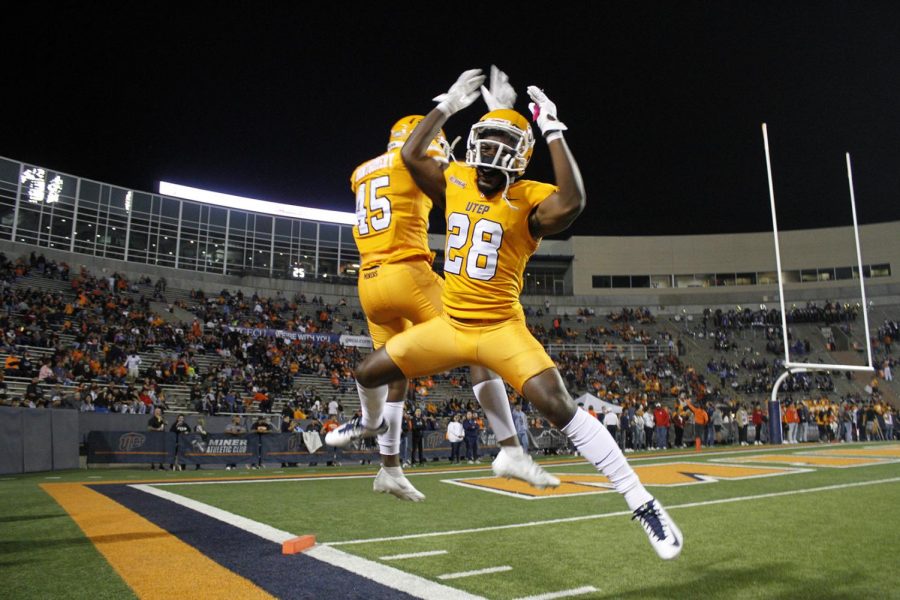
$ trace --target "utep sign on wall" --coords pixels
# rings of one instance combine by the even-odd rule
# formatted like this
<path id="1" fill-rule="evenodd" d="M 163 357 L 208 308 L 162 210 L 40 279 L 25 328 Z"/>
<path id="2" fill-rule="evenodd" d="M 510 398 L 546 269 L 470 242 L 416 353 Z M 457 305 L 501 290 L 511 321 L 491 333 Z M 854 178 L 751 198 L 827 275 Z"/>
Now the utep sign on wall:
<path id="1" fill-rule="evenodd" d="M 112 431 L 90 431 L 87 436 L 87 463 L 172 463 L 175 455 L 177 434 L 160 432 Z"/>
<path id="2" fill-rule="evenodd" d="M 89 464 L 106 463 L 174 463 L 177 456 L 179 463 L 192 464 L 207 464 L 256 463 L 259 459 L 259 436 L 255 434 L 238 436 L 222 435 L 177 434 L 170 432 L 131 431 L 117 432 L 93 431 L 88 433 L 87 444 L 87 459 Z"/>

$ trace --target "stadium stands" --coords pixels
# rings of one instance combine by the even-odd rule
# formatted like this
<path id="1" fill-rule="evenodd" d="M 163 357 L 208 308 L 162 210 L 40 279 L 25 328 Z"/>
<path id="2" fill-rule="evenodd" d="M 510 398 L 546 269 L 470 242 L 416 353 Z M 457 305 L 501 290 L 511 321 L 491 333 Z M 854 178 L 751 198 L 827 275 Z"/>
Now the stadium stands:
<path id="1" fill-rule="evenodd" d="M 336 285 L 332 293 L 287 297 L 281 292 L 248 294 L 240 290 L 182 289 L 143 276 L 134 282 L 117 273 L 91 273 L 83 266 L 73 273 L 68 265 L 32 253 L 11 260 L 0 255 L 4 309 L 0 358 L 6 362 L 4 403 L 145 414 L 158 404 L 170 412 L 218 414 L 234 411 L 275 414 L 297 408 L 310 417 L 324 420 L 328 403 L 333 399 L 340 403 L 346 416 L 359 408 L 351 371 L 367 349 L 339 344 L 334 335 L 365 335 L 366 323 L 357 299 Z M 641 306 L 602 311 L 591 306 L 550 310 L 549 303 L 525 298 L 523 302 L 531 332 L 548 348 L 574 398 L 586 393 L 623 407 L 628 419 L 658 403 L 684 416 L 690 429 L 693 415 L 683 407 L 680 395 L 708 401 L 723 412 L 726 424 L 733 423 L 737 406 L 766 402 L 784 355 L 778 310 L 709 307 L 690 319 L 659 315 Z M 788 316 L 792 359 L 831 363 L 865 362 L 858 305 L 812 302 L 792 308 Z M 831 410 L 828 419 L 840 421 L 851 407 L 897 405 L 898 390 L 882 369 L 873 380 L 858 374 L 818 373 L 790 377 L 781 390 L 817 414 Z M 464 369 L 410 382 L 409 402 L 431 414 L 436 428 L 455 411 L 474 405 Z M 896 338 L 899 307 L 884 304 L 871 312 L 876 364 L 895 366 L 890 340 Z M 263 330 L 307 334 L 329 334 L 326 342 L 265 336 Z M 140 355 L 140 378 L 132 382 L 123 365 L 130 351 Z M 738 437 L 732 425 L 721 437 L 733 443 Z M 635 443 L 624 434 L 622 444 Z"/>

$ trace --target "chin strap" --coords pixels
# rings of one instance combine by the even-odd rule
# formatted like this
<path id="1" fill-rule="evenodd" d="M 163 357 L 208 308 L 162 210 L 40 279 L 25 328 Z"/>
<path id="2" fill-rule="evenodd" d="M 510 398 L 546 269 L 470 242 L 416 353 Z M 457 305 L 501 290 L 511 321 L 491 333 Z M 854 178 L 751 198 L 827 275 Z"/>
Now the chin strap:
<path id="1" fill-rule="evenodd" d="M 510 209 L 515 210 L 519 210 L 519 207 L 513 206 L 507 195 L 507 193 L 512 182 L 510 176 L 509 172 L 503 171 L 504 175 L 506 179 L 506 184 L 502 194 L 502 198 L 506 203 Z"/>
<path id="2" fill-rule="evenodd" d="M 448 151 L 449 157 L 453 162 L 457 162 L 454 154 L 454 150 L 456 146 L 461 140 L 461 136 L 457 136 L 449 145 Z"/>

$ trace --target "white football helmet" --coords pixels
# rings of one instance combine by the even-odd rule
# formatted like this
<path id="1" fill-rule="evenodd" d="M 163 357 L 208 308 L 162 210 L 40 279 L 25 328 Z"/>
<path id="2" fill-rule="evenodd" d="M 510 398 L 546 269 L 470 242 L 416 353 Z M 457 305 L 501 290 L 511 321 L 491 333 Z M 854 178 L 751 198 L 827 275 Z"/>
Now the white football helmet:
<path id="1" fill-rule="evenodd" d="M 532 128 L 525 117 L 512 109 L 498 109 L 489 112 L 471 127 L 467 143 L 466 162 L 469 166 L 497 169 L 519 178 L 524 174 L 533 152 L 535 140 Z M 505 142 L 499 138 L 507 138 Z"/>

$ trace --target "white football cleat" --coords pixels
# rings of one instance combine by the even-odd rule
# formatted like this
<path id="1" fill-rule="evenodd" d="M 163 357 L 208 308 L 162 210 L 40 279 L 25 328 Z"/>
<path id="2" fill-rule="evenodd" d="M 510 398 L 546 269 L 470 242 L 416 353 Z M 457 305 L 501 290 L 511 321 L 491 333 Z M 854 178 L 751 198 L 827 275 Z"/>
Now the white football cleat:
<path id="1" fill-rule="evenodd" d="M 408 480 L 405 476 L 395 477 L 391 475 L 383 468 L 381 468 L 375 478 L 373 484 L 373 491 L 380 493 L 389 493 L 400 499 L 415 502 L 419 502 L 425 500 L 425 495 L 418 491 Z"/>
<path id="2" fill-rule="evenodd" d="M 388 425 L 386 420 L 382 420 L 381 425 L 376 429 L 368 429 L 362 425 L 361 419 L 354 418 L 343 425 L 334 429 L 326 434 L 325 439 L 325 444 L 332 447 L 341 448 L 345 447 L 357 439 L 373 437 L 387 432 Z"/>
<path id="3" fill-rule="evenodd" d="M 534 462 L 531 456 L 523 451 L 519 456 L 512 456 L 501 449 L 498 455 L 492 463 L 492 470 L 497 477 L 513 478 L 523 481 L 538 489 L 544 489 L 548 487 L 554 488 L 560 486 L 560 479 L 546 472 L 541 466 Z"/>
<path id="4" fill-rule="evenodd" d="M 683 545 L 683 537 L 680 530 L 665 510 L 657 500 L 652 499 L 634 511 L 632 520 L 637 519 L 643 527 L 654 549 L 663 560 L 670 560 L 676 558 L 681 552 Z"/>

